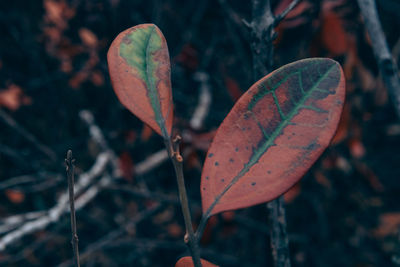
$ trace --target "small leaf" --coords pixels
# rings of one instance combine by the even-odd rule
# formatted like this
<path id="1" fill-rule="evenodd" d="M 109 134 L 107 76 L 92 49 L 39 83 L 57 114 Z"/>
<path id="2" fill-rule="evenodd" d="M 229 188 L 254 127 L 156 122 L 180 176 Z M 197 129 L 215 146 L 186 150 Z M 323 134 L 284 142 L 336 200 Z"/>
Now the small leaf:
<path id="1" fill-rule="evenodd" d="M 193 262 L 192 257 L 188 256 L 184 257 L 183 257 L 176 263 L 175 267 L 194 267 L 194 266 Z M 201 263 L 202 266 L 205 267 L 218 267 L 218 266 L 203 259 L 200 259 Z"/>
<path id="2" fill-rule="evenodd" d="M 242 208 L 269 201 L 281 195 L 293 186 L 306 172 L 329 144 L 338 124 L 345 96 L 345 87 L 342 69 L 338 63 L 329 59 L 312 58 L 298 61 L 287 65 L 273 72 L 256 83 L 240 98 L 219 128 L 207 155 L 202 174 L 201 183 L 202 204 L 204 215 L 208 217 L 222 211 Z"/>
<path id="3" fill-rule="evenodd" d="M 131 28 L 124 31 L 118 35 L 111 45 L 108 54 L 108 62 L 110 75 L 113 87 L 121 103 L 135 115 L 166 139 L 170 138 L 172 129 L 173 107 L 170 77 L 170 64 L 168 50 L 166 40 L 158 27 L 153 24 L 143 24 Z"/>

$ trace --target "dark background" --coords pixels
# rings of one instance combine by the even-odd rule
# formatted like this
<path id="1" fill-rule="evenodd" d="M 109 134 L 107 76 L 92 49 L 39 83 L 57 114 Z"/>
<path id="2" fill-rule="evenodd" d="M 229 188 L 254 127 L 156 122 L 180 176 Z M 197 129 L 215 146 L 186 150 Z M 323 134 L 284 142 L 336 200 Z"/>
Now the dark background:
<path id="1" fill-rule="evenodd" d="M 183 148 L 187 188 L 191 201 L 193 221 L 198 224 L 201 214 L 199 184 L 201 169 L 208 146 L 216 129 L 240 95 L 253 84 L 249 34 L 241 19 L 251 20 L 251 2 L 238 0 L 210 1 L 63 0 L 7 1 L 0 2 L 0 165 L 0 227 L 8 216 L 51 209 L 67 188 L 64 160 L 67 149 L 72 148 L 76 161 L 76 173 L 80 174 L 91 168 L 102 149 L 90 136 L 87 125 L 79 118 L 79 111 L 90 110 L 123 171 L 120 177 L 112 176 L 112 183 L 99 191 L 95 198 L 76 213 L 83 266 L 173 266 L 180 257 L 187 254 L 183 239 L 184 231 L 182 215 L 176 201 L 177 190 L 171 163 L 167 161 L 141 175 L 135 175 L 135 166 L 164 147 L 161 139 L 120 105 L 111 87 L 107 69 L 106 54 L 109 45 L 118 33 L 134 25 L 151 22 L 158 25 L 167 39 L 171 58 L 176 130 L 184 135 Z M 332 144 L 301 181 L 285 195 L 292 266 L 395 266 L 393 259 L 400 256 L 399 232 L 400 220 L 400 125 L 379 75 L 375 59 L 356 2 L 351 0 L 323 1 L 303 0 L 278 27 L 274 63 L 275 67 L 306 57 L 332 57 L 342 64 L 347 80 L 347 95 L 341 123 Z M 206 230 L 201 244 L 204 258 L 222 266 L 272 266 L 265 204 L 215 216 Z M 0 253 L 0 266 L 55 266 L 72 259 L 69 214 L 65 212 L 57 221 L 14 242 Z M 377 4 L 384 31 L 395 60 L 400 61 L 400 3 L 395 0 L 379 0 Z M 192 129 L 189 123 L 199 99 L 200 83 L 195 77 L 198 72 L 205 72 L 212 95 L 212 104 L 201 129 Z M 274 10 L 282 10 L 290 1 L 272 1 Z M 100 178 L 96 178 L 88 188 L 94 187 Z M 112 173 L 110 165 L 102 174 Z M 136 225 L 131 225 L 139 216 L 143 216 Z M 38 140 L 29 141 L 29 134 Z M 143 213 L 156 207 L 155 212 Z"/>

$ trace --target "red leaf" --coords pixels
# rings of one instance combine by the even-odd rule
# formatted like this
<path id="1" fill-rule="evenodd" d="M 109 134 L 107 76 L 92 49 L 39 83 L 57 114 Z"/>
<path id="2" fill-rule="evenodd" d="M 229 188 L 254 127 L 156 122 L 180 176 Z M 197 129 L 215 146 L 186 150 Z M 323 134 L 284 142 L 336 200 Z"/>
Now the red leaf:
<path id="1" fill-rule="evenodd" d="M 23 202 L 25 199 L 25 194 L 22 192 L 17 190 L 9 189 L 5 191 L 5 194 L 10 201 L 15 204 L 19 204 Z"/>
<path id="2" fill-rule="evenodd" d="M 332 12 L 328 12 L 324 14 L 322 21 L 321 38 L 322 43 L 325 47 L 333 56 L 337 56 L 345 54 L 349 48 L 349 39 L 348 35 L 344 29 L 342 20 L 336 13 Z"/>
<path id="3" fill-rule="evenodd" d="M 129 153 L 127 152 L 122 152 L 118 159 L 120 170 L 121 168 L 122 175 L 128 182 L 132 182 L 133 178 L 134 170 L 134 166 L 133 161 Z"/>
<path id="4" fill-rule="evenodd" d="M 14 84 L 10 84 L 5 90 L 0 91 L 0 107 L 5 107 L 13 111 L 17 110 L 20 106 L 25 105 L 30 105 L 32 102 L 31 98 L 25 95 L 20 87 Z"/>
<path id="5" fill-rule="evenodd" d="M 193 262 L 192 257 L 188 256 L 184 257 L 183 257 L 176 263 L 175 267 L 194 267 L 194 263 Z M 200 259 L 201 263 L 203 267 L 218 267 L 218 266 L 203 259 Z"/>
<path id="6" fill-rule="evenodd" d="M 345 88 L 343 72 L 339 64 L 332 60 L 315 58 L 301 60 L 285 66 L 264 77 L 250 88 L 238 101 L 220 126 L 208 152 L 202 174 L 201 183 L 202 204 L 204 216 L 208 217 L 222 211 L 242 208 L 272 200 L 290 189 L 305 173 L 318 158 L 328 145 L 337 127 L 344 102 Z"/>
<path id="7" fill-rule="evenodd" d="M 78 33 L 81 39 L 84 44 L 91 48 L 96 48 L 98 44 L 98 39 L 96 35 L 93 32 L 86 28 L 81 28 Z"/>
<path id="8" fill-rule="evenodd" d="M 241 97 L 243 93 L 240 88 L 237 82 L 233 79 L 229 77 L 227 77 L 223 80 L 225 81 L 225 85 L 228 91 L 228 92 L 233 100 L 236 101 Z"/>
<path id="9" fill-rule="evenodd" d="M 141 139 L 143 142 L 147 142 L 153 134 L 154 132 L 149 126 L 145 125 L 144 126 L 142 129 L 141 135 Z"/>
<path id="10" fill-rule="evenodd" d="M 189 44 L 185 44 L 182 48 L 181 52 L 180 53 L 175 59 L 178 63 L 179 62 L 185 67 L 190 70 L 196 70 L 199 64 L 198 55 L 197 51 L 193 46 Z"/>
<path id="11" fill-rule="evenodd" d="M 394 213 L 385 213 L 381 215 L 380 215 L 379 219 L 380 223 L 378 227 L 374 230 L 374 235 L 379 238 L 381 238 L 385 237 L 389 235 L 393 235 L 394 236 L 399 233 L 400 219 L 400 213 L 392 212 Z"/>
<path id="12" fill-rule="evenodd" d="M 170 63 L 167 44 L 165 39 L 158 27 L 153 24 L 143 24 L 131 28 L 124 31 L 118 35 L 111 45 L 108 54 L 109 71 L 114 90 L 122 104 L 134 114 L 165 138 L 167 139 L 171 136 L 173 113 L 173 108 L 170 75 Z"/>

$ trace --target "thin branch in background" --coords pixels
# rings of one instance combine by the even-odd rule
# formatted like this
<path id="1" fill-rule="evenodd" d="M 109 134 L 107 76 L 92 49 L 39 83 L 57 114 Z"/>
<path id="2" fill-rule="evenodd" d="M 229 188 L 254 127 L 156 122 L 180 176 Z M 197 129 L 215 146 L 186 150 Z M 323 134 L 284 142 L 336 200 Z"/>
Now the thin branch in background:
<path id="1" fill-rule="evenodd" d="M 400 87 L 399 72 L 396 64 L 393 59 L 388 47 L 385 36 L 382 30 L 374 0 L 357 0 L 371 41 L 377 63 L 384 82 L 387 88 L 396 112 L 398 117 L 400 118 Z"/>
<path id="2" fill-rule="evenodd" d="M 46 211 L 37 211 L 33 212 L 28 212 L 23 214 L 15 215 L 10 216 L 6 218 L 0 220 L 0 234 L 6 233 L 12 230 L 17 228 L 22 224 L 28 222 L 26 221 L 34 220 L 45 215 L 46 215 Z"/>
<path id="3" fill-rule="evenodd" d="M 26 235 L 46 228 L 50 224 L 59 221 L 60 217 L 67 211 L 68 207 L 68 192 L 66 192 L 57 199 L 57 203 L 50 209 L 46 211 L 44 215 L 36 218 L 36 219 L 26 222 L 16 229 L 8 233 L 0 238 L 0 251 L 4 251 L 6 247 L 10 245 L 21 238 Z M 97 177 L 102 174 L 105 170 L 110 160 L 110 156 L 108 152 L 104 152 L 99 154 L 94 164 L 90 170 L 85 173 L 81 174 L 78 181 L 75 186 L 76 194 L 82 194 L 80 198 L 77 201 L 76 205 L 78 211 L 78 203 L 85 193 L 84 194 L 84 189 L 88 187 L 94 180 Z M 101 180 L 105 177 L 107 178 L 109 176 L 103 176 Z M 91 199 L 93 199 L 93 195 Z"/>
<path id="4" fill-rule="evenodd" d="M 75 266 L 78 267 L 80 266 L 79 257 L 79 248 L 78 243 L 79 241 L 77 233 L 76 224 L 76 218 L 75 209 L 74 196 L 75 198 L 74 191 L 74 171 L 75 167 L 74 165 L 75 159 L 73 159 L 71 150 L 67 150 L 67 156 L 65 161 L 66 163 L 66 170 L 68 182 L 69 200 L 70 205 L 71 227 L 72 237 L 71 242 L 73 249 L 74 258 Z"/>
<path id="5" fill-rule="evenodd" d="M 252 0 L 252 19 L 251 23 L 245 22 L 251 33 L 251 47 L 253 59 L 253 73 L 254 81 L 258 80 L 272 71 L 273 65 L 274 49 L 273 42 L 276 36 L 275 28 L 279 23 L 300 1 L 295 0 L 280 14 L 275 17 L 271 9 L 270 0 Z M 289 243 L 286 228 L 286 220 L 283 195 L 267 204 L 270 216 L 269 217 L 270 233 L 272 253 L 275 267 L 290 267 Z"/>
<path id="6" fill-rule="evenodd" d="M 136 165 L 134 169 L 135 176 L 136 175 L 141 175 L 147 172 L 152 169 L 154 169 L 160 165 L 168 159 L 168 153 L 165 148 L 149 156 L 144 160 Z"/>
<path id="7" fill-rule="evenodd" d="M 288 236 L 286 228 L 286 217 L 284 204 L 284 200 L 283 195 L 277 199 L 266 204 L 270 213 L 269 220 L 271 239 L 272 248 L 272 252 L 273 258 L 277 267 L 291 267 L 290 259 L 289 248 L 289 243 Z"/>
<path id="8" fill-rule="evenodd" d="M 0 191 L 10 189 L 14 189 L 25 193 L 29 192 L 35 192 L 44 190 L 54 186 L 60 183 L 64 180 L 62 175 L 56 173 L 44 172 L 40 172 L 36 174 L 31 174 L 18 176 L 10 178 L 1 182 L 0 183 Z"/>
<path id="9" fill-rule="evenodd" d="M 276 27 L 288 14 L 301 0 L 293 0 L 283 12 L 277 15 L 276 15 L 274 23 Z"/>
<path id="10" fill-rule="evenodd" d="M 156 204 L 156 205 L 138 213 L 131 219 L 125 224 L 119 228 L 110 232 L 98 240 L 88 245 L 84 252 L 82 253 L 81 258 L 82 262 L 88 260 L 96 251 L 100 250 L 116 241 L 116 239 L 121 238 L 127 232 L 129 232 L 129 229 L 133 229 L 136 225 L 155 214 L 160 211 L 164 206 L 160 204 Z M 67 261 L 60 264 L 59 267 L 71 266 L 71 261 Z"/>
<path id="11" fill-rule="evenodd" d="M 118 160 L 116 155 L 114 151 L 110 149 L 104 136 L 100 128 L 95 122 L 93 114 L 88 110 L 83 110 L 79 112 L 79 116 L 82 121 L 86 124 L 89 129 L 89 133 L 92 139 L 95 141 L 102 151 L 106 151 L 110 154 L 111 158 L 111 162 L 113 169 L 113 171 L 116 173 L 112 173 L 113 177 L 121 177 L 121 172 L 118 164 Z"/>
<path id="12" fill-rule="evenodd" d="M 209 81 L 209 75 L 205 72 L 200 72 L 200 71 L 195 73 L 194 78 L 196 81 L 200 82 L 200 86 L 199 101 L 198 105 L 196 107 L 192 117 L 190 121 L 190 125 L 193 129 L 197 130 L 201 129 L 202 126 L 205 119 L 208 114 L 212 99 L 211 91 Z"/>
<path id="13" fill-rule="evenodd" d="M 37 166 L 30 166 L 33 165 L 32 163 L 27 161 L 19 152 L 12 148 L 3 144 L 0 144 L 0 155 L 2 154 L 12 159 L 20 166 L 26 168 L 30 168 L 34 167 L 35 168 Z"/>
<path id="14" fill-rule="evenodd" d="M 23 137 L 33 145 L 40 151 L 53 161 L 55 161 L 57 157 L 56 158 L 56 153 L 48 147 L 40 143 L 35 136 L 34 136 L 30 133 L 18 123 L 10 116 L 7 113 L 0 109 L 0 117 L 6 124 L 12 128 L 19 134 Z"/>
<path id="15" fill-rule="evenodd" d="M 45 211 L 30 212 L 11 216 L 0 220 L 0 233 L 8 233 L 0 238 L 0 251 L 4 250 L 10 245 L 24 236 L 46 228 L 50 224 L 58 221 L 63 214 L 67 212 L 68 196 L 68 192 L 66 192 L 57 199 L 57 203 L 51 208 Z M 98 155 L 95 162 L 90 170 L 80 175 L 74 187 L 76 195 L 80 195 L 75 204 L 76 210 L 79 210 L 96 197 L 98 193 L 112 183 L 113 180 L 119 172 L 118 170 L 112 170 L 113 177 L 106 173 L 106 169 L 110 162 L 113 168 L 117 165 L 115 155 L 110 149 Z M 164 150 L 157 152 L 143 161 L 137 164 L 136 174 L 143 174 L 151 170 L 160 164 L 168 158 L 165 154 L 168 153 Z M 81 117 L 89 127 L 89 131 L 92 139 L 104 149 L 109 148 L 99 127 L 94 124 L 93 116 L 89 111 L 85 111 Z M 96 183 L 95 179 L 101 175 L 101 177 Z M 6 187 L 11 184 L 5 184 Z"/>

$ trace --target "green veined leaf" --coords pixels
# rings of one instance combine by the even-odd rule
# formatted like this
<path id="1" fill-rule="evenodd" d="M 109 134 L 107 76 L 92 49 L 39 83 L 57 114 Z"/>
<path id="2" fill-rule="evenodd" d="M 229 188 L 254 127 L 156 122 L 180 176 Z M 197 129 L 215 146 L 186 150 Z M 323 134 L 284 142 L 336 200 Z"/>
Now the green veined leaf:
<path id="1" fill-rule="evenodd" d="M 135 115 L 147 124 L 158 133 L 167 139 L 171 136 L 173 113 L 173 106 L 171 85 L 170 78 L 170 64 L 168 50 L 166 40 L 158 27 L 153 24 L 143 24 L 131 28 L 124 31 L 117 36 L 111 45 L 108 52 L 108 60 L 109 70 L 113 87 L 121 103 Z"/>
<path id="2" fill-rule="evenodd" d="M 338 63 L 330 59 L 312 58 L 298 61 L 280 68 L 263 78 L 251 87 L 237 102 L 219 128 L 207 155 L 201 178 L 201 190 L 203 210 L 206 217 L 219 212 L 234 209 L 242 208 L 272 200 L 291 188 L 306 172 L 329 144 L 336 130 L 342 110 L 345 94 L 345 84 L 342 69 Z"/>

